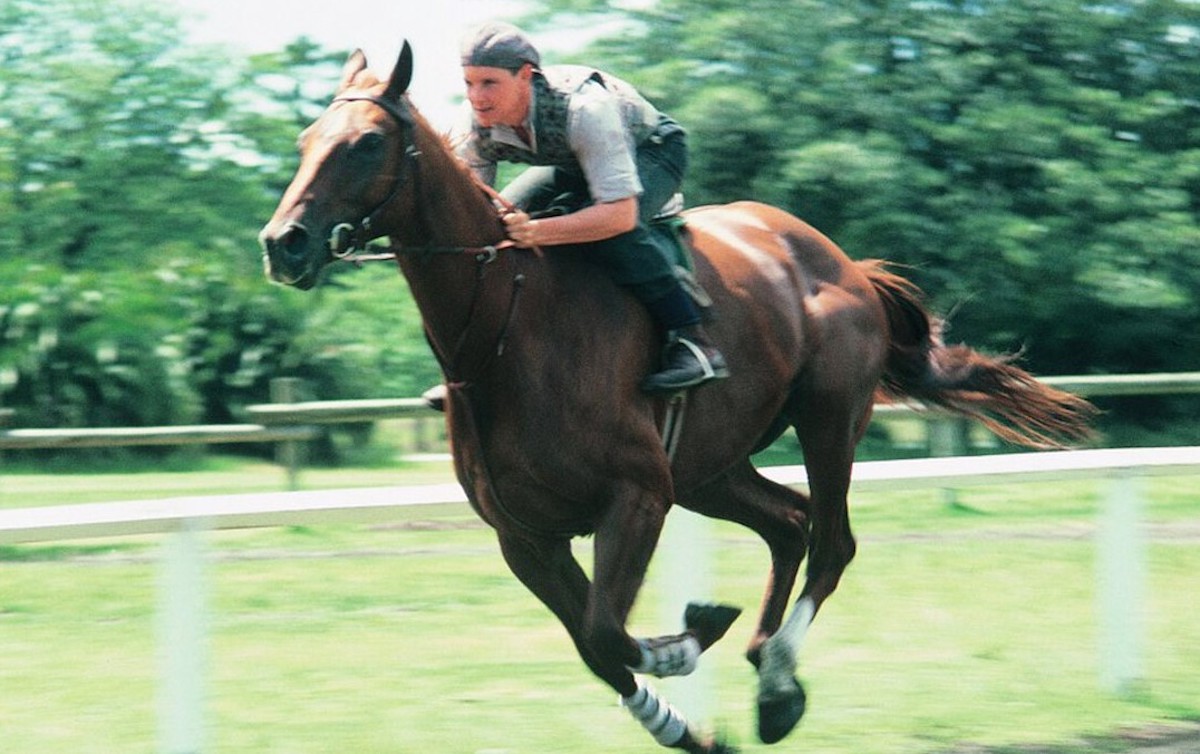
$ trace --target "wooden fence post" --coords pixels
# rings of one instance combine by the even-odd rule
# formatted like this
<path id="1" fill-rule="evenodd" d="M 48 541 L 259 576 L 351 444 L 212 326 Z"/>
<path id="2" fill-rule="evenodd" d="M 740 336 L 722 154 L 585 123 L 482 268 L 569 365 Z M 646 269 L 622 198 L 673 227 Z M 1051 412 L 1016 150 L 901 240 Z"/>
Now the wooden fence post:
<path id="1" fill-rule="evenodd" d="M 288 440 L 276 444 L 276 462 L 285 468 L 287 476 L 287 489 L 294 491 L 299 489 L 299 471 L 304 459 L 304 446 L 300 441 Z M 269 389 L 271 403 L 295 403 L 300 401 L 301 379 L 292 377 L 272 378 Z"/>
<path id="2" fill-rule="evenodd" d="M 931 457 L 956 457 L 966 454 L 968 426 L 967 421 L 958 417 L 942 416 L 934 416 L 927 419 L 928 452 Z M 959 504 L 956 490 L 944 487 L 940 492 L 942 503 L 948 507 L 957 507 Z"/>
<path id="3" fill-rule="evenodd" d="M 11 409 L 0 408 L 0 430 L 8 428 L 12 421 L 15 411 Z M 3 467 L 4 456 L 3 451 L 0 449 L 0 467 Z M 0 493 L 4 492 L 3 491 L 2 487 L 0 487 Z M 0 468 L 0 475 L 2 475 L 2 468 Z"/>

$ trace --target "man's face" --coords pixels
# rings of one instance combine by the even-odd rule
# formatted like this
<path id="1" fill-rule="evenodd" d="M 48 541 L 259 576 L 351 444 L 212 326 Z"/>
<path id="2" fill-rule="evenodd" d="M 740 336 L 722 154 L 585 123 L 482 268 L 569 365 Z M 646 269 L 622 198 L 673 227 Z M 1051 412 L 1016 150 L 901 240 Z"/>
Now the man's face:
<path id="1" fill-rule="evenodd" d="M 532 67 L 528 64 L 515 72 L 503 68 L 470 66 L 462 67 L 467 98 L 480 125 L 487 128 L 500 124 L 514 126 L 522 124 L 527 116 L 530 100 Z"/>

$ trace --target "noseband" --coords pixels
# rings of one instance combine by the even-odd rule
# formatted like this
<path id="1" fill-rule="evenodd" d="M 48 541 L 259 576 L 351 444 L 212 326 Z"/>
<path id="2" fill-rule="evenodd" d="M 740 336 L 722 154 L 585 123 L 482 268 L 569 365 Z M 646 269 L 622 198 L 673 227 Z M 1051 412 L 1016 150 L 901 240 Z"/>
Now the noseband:
<path id="1" fill-rule="evenodd" d="M 385 197 L 356 224 L 343 222 L 334 226 L 327 241 L 329 250 L 334 258 L 358 264 L 369 261 L 395 260 L 398 250 L 425 253 L 471 253 L 482 257 L 481 261 L 492 261 L 500 249 L 514 246 L 511 241 L 506 240 L 498 244 L 479 247 L 425 245 L 402 247 L 393 242 L 390 253 L 364 254 L 366 246 L 373 237 L 375 220 L 396 198 L 405 185 L 407 175 L 411 173 L 414 185 L 414 192 L 419 194 L 420 166 L 417 158 L 421 155 L 414 138 L 415 121 L 410 110 L 388 99 L 368 93 L 351 93 L 335 97 L 331 102 L 370 102 L 381 108 L 397 123 L 407 145 L 401 165 L 392 180 L 391 188 Z M 509 212 L 514 209 L 490 187 L 480 183 L 480 187 L 493 199 L 501 202 Z"/>

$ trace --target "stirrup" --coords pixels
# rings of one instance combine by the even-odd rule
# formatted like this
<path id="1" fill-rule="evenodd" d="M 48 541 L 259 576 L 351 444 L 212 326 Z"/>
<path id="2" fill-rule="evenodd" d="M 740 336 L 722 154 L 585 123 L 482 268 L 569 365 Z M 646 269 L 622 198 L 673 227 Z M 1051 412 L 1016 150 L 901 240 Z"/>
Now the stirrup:
<path id="1" fill-rule="evenodd" d="M 712 358 L 694 341 L 685 337 L 676 337 L 669 347 L 674 348 L 676 344 L 682 345 L 691 357 L 692 363 L 700 367 L 699 375 L 686 368 L 674 368 L 670 365 L 644 378 L 640 386 L 644 392 L 661 395 L 683 391 L 716 379 L 728 377 L 729 373 L 723 357 L 718 351 L 714 350 Z M 678 381 L 660 384 L 672 372 L 683 372 L 682 379 Z"/>
<path id="2" fill-rule="evenodd" d="M 694 383 L 696 384 L 716 378 L 728 376 L 728 371 L 724 364 L 715 365 L 702 348 L 690 339 L 683 337 L 677 337 L 676 342 L 686 347 L 693 355 L 701 366 L 703 374 L 699 382 Z"/>

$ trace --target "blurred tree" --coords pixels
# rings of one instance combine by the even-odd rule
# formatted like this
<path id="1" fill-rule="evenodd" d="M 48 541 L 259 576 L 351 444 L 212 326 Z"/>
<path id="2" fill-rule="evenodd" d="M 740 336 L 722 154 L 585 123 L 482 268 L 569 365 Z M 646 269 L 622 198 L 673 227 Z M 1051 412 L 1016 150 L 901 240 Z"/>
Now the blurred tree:
<path id="1" fill-rule="evenodd" d="M 1029 361 L 1038 373 L 1191 370 L 1200 347 L 1200 229 L 1200 100 L 1200 4 L 1184 0 L 1090 3 L 1074 0 L 940 0 L 933 2 L 781 0 L 541 0 L 535 24 L 611 30 L 569 60 L 599 65 L 631 80 L 690 129 L 693 159 L 687 190 L 692 204 L 753 198 L 784 206 L 817 225 L 857 256 L 882 256 L 905 264 L 943 312 L 957 308 L 952 336 L 1003 351 L 1030 344 Z M 279 52 L 246 60 L 186 44 L 176 16 L 148 0 L 8 0 L 0 6 L 0 294 L 0 396 L 30 424 L 105 424 L 228 419 L 245 403 L 265 399 L 268 377 L 288 373 L 309 378 L 319 398 L 412 394 L 438 377 L 410 298 L 391 270 L 335 271 L 329 284 L 308 295 L 264 284 L 255 236 L 295 168 L 293 140 L 329 99 L 344 56 L 302 38 Z"/>
<path id="2" fill-rule="evenodd" d="M 783 206 L 816 225 L 857 256 L 882 256 L 905 264 L 943 312 L 958 307 L 952 335 L 999 351 L 1030 345 L 1028 360 L 1041 373 L 1195 370 L 1194 354 L 1200 351 L 1200 244 L 1197 151 L 1200 147 L 1200 104 L 1194 90 L 1200 75 L 1200 4 L 1176 0 L 1095 4 L 1084 0 L 949 0 L 942 2 L 723 0 L 675 0 L 614 4 L 588 0 L 544 0 L 530 25 L 611 28 L 614 15 L 625 21 L 586 49 L 557 57 L 608 68 L 631 80 L 690 130 L 693 161 L 687 188 L 692 204 L 752 198 Z"/>
<path id="3" fill-rule="evenodd" d="M 255 237 L 295 169 L 295 136 L 328 102 L 345 57 L 301 39 L 277 53 L 244 60 L 186 43 L 177 17 L 146 0 L 9 0 L 0 9 L 0 211 L 6 233 L 0 235 L 0 396 L 26 426 L 101 426 L 232 420 L 244 404 L 266 400 L 269 378 L 282 374 L 306 377 L 319 397 L 409 394 L 437 378 L 410 301 L 392 269 L 390 301 L 366 301 L 364 287 L 383 295 L 379 275 L 338 270 L 328 288 L 313 296 L 266 284 Z M 408 328 L 403 343 L 376 336 L 380 312 Z"/>
<path id="4" fill-rule="evenodd" d="M 135 266 L 153 263 L 166 239 L 228 237 L 227 216 L 264 203 L 256 186 L 231 174 L 239 157 L 220 120 L 228 105 L 222 92 L 235 81 L 234 73 L 203 59 L 183 44 L 176 20 L 148 4 L 104 3 L 86 0 L 13 1 L 6 5 L 16 15 L 0 34 L 0 88 L 0 138 L 3 180 L 0 207 L 16 232 L 0 237 L 0 253 L 73 269 Z"/>

